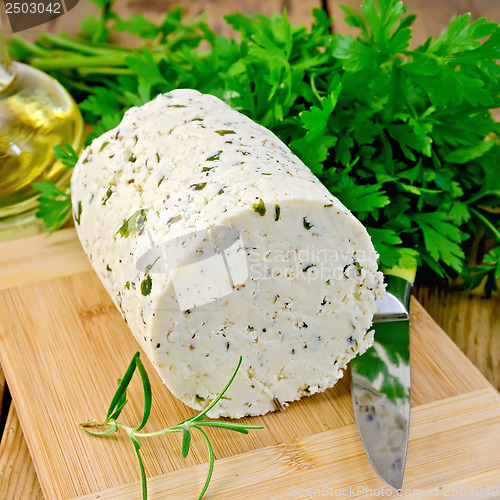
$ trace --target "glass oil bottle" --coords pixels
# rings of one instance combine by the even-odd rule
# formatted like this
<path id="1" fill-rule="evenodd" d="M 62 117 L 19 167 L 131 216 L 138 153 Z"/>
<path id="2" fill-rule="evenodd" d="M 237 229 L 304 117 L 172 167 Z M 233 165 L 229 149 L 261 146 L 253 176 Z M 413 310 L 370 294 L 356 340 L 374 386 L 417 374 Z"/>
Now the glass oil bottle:
<path id="1" fill-rule="evenodd" d="M 83 120 L 76 104 L 70 95 L 57 81 L 46 74 L 25 64 L 10 61 L 0 27 L 0 241 L 38 233 L 44 231 L 43 222 L 35 217 L 38 193 L 30 186 L 34 182 L 39 182 L 46 178 L 63 190 L 68 184 L 71 172 L 55 158 L 52 147 L 58 145 L 71 144 L 78 153 L 81 149 L 83 138 Z"/>

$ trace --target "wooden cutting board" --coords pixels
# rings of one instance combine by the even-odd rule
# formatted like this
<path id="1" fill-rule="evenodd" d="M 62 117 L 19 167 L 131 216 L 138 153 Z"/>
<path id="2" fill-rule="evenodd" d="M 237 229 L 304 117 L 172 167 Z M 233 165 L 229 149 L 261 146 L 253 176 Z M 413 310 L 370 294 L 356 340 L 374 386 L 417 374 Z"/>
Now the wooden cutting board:
<path id="1" fill-rule="evenodd" d="M 47 238 L 36 237 L 0 245 L 0 358 L 44 495 L 48 499 L 80 498 L 91 499 L 140 498 L 140 482 L 133 449 L 126 435 L 121 434 L 97 439 L 81 432 L 76 424 L 89 418 L 103 419 L 118 378 L 122 375 L 138 346 L 83 255 L 72 228 Z M 247 436 L 217 430 L 209 431 L 217 459 L 213 478 L 206 499 L 244 498 L 273 499 L 315 495 L 362 498 L 386 487 L 373 471 L 365 455 L 355 426 L 347 375 L 332 389 L 290 405 L 285 411 L 244 420 L 266 427 Z M 404 492 L 407 496 L 419 489 L 431 496 L 452 496 L 454 489 L 459 494 L 476 487 L 475 493 L 500 493 L 500 396 L 430 317 L 415 299 L 411 306 L 412 416 Z M 150 498 L 196 499 L 206 475 L 207 454 L 201 437 L 195 436 L 188 459 L 181 458 L 179 435 L 143 440 L 142 452 L 149 480 Z M 172 397 L 142 353 L 153 387 L 153 410 L 146 432 L 173 425 L 194 413 Z M 134 379 L 129 391 L 129 401 L 121 420 L 133 424 L 140 420 L 142 397 L 140 381 Z"/>

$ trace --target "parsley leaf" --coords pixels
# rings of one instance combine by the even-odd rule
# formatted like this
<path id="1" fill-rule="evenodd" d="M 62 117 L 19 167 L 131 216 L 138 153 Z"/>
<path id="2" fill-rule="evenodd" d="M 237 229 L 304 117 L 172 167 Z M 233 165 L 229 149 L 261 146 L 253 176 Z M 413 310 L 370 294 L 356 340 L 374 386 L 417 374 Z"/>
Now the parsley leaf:
<path id="1" fill-rule="evenodd" d="M 464 235 L 456 225 L 451 222 L 448 215 L 441 212 L 435 212 L 433 213 L 421 213 L 414 216 L 413 218 L 417 223 L 422 231 L 425 247 L 430 256 L 437 261 L 441 260 L 460 274 L 465 260 L 465 255 L 463 249 L 459 246 L 463 240 L 468 238 L 468 235 Z"/>
<path id="2" fill-rule="evenodd" d="M 63 165 L 67 168 L 74 168 L 78 160 L 78 155 L 70 144 L 65 143 L 63 147 L 59 146 L 54 146 L 53 149 L 55 157 L 60 160 Z"/>
<path id="3" fill-rule="evenodd" d="M 36 216 L 44 221 L 45 225 L 52 232 L 64 224 L 71 212 L 71 199 L 69 193 L 60 189 L 50 181 L 44 178 L 43 182 L 32 183 L 33 188 L 41 193 L 39 199 L 39 208 Z"/>

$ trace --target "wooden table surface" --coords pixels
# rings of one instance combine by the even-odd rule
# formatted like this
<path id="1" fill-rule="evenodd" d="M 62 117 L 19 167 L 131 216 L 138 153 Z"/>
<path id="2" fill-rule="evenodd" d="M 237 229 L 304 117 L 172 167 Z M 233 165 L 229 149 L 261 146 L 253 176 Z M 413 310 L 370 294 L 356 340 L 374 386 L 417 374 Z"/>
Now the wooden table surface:
<path id="1" fill-rule="evenodd" d="M 493 299 L 487 300 L 479 293 L 452 293 L 433 287 L 419 287 L 414 294 L 431 315 L 496 388 L 500 389 L 500 316 L 497 312 L 500 307 L 500 294 L 495 295 Z M 0 368 L 0 406 L 2 417 L 0 424 L 5 426 L 0 445 L 0 498 L 29 500 L 43 498 L 19 423 L 14 406 L 9 404 L 8 390 L 4 390 L 5 380 Z M 405 0 L 408 9 L 418 15 L 414 28 L 414 40 L 418 45 L 429 36 L 438 34 L 453 15 L 471 11 L 473 18 L 485 16 L 500 22 L 500 0 L 440 0 L 434 3 L 427 0 Z M 192 18 L 203 12 L 207 12 L 207 20 L 219 33 L 230 34 L 221 17 L 235 10 L 235 2 L 231 0 L 152 0 L 145 2 L 138 0 L 118 0 L 116 8 L 126 16 L 138 13 L 157 21 L 169 7 L 182 5 L 188 18 Z M 249 14 L 260 12 L 267 15 L 286 7 L 292 23 L 307 24 L 311 21 L 311 8 L 326 5 L 330 13 L 335 17 L 334 30 L 348 33 L 350 29 L 344 24 L 338 3 L 349 4 L 357 8 L 361 0 L 346 0 L 342 2 L 315 0 L 239 0 L 236 10 Z M 21 33 L 27 38 L 33 40 L 42 32 L 78 32 L 78 22 L 89 13 L 95 12 L 95 7 L 85 0 L 80 0 L 79 4 L 67 14 L 47 24 Z M 59 241 L 63 247 L 68 234 L 64 231 L 50 237 L 52 244 Z M 34 273 L 44 273 L 43 268 L 26 269 L 25 279 L 29 282 Z M 39 252 L 43 252 L 48 240 L 41 238 Z M 62 259 L 61 270 L 67 264 Z M 14 262 L 17 256 L 13 255 L 9 257 Z M 0 263 L 5 267 L 6 261 Z"/>

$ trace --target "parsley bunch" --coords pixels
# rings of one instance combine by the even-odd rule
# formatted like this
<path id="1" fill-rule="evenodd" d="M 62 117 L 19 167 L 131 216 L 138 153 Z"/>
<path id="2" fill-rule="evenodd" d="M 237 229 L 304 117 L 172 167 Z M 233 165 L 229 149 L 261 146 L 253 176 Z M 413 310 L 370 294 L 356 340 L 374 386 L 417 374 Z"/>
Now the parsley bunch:
<path id="1" fill-rule="evenodd" d="M 118 124 L 127 108 L 145 103 L 160 93 L 183 87 L 214 94 L 277 134 L 368 229 L 383 267 L 421 265 L 426 273 L 446 279 L 461 277 L 464 287 L 477 287 L 486 277 L 486 294 L 496 290 L 500 271 L 499 248 L 500 152 L 499 127 L 490 110 L 500 107 L 500 25 L 482 18 L 472 23 L 469 14 L 454 18 L 441 35 L 410 51 L 414 16 L 406 14 L 404 3 L 394 0 L 365 0 L 359 13 L 345 6 L 346 22 L 360 31 L 357 37 L 330 33 L 330 21 L 321 9 L 313 10 L 314 21 L 310 29 L 289 24 L 286 14 L 269 17 L 234 14 L 224 18 L 240 36 L 240 42 L 216 35 L 200 18 L 186 23 L 179 8 L 170 11 L 159 25 L 138 16 L 123 21 L 112 9 L 111 0 L 92 0 L 101 7 L 101 17 L 84 20 L 79 39 L 43 34 L 35 45 L 16 36 L 10 43 L 11 55 L 48 72 L 60 80 L 76 98 L 86 121 L 94 126 L 88 141 Z M 484 235 L 490 245 L 483 249 L 484 259 L 478 266 L 467 267 L 475 235 Z M 119 30 L 137 35 L 144 42 L 140 48 L 127 48 L 108 43 Z"/>

